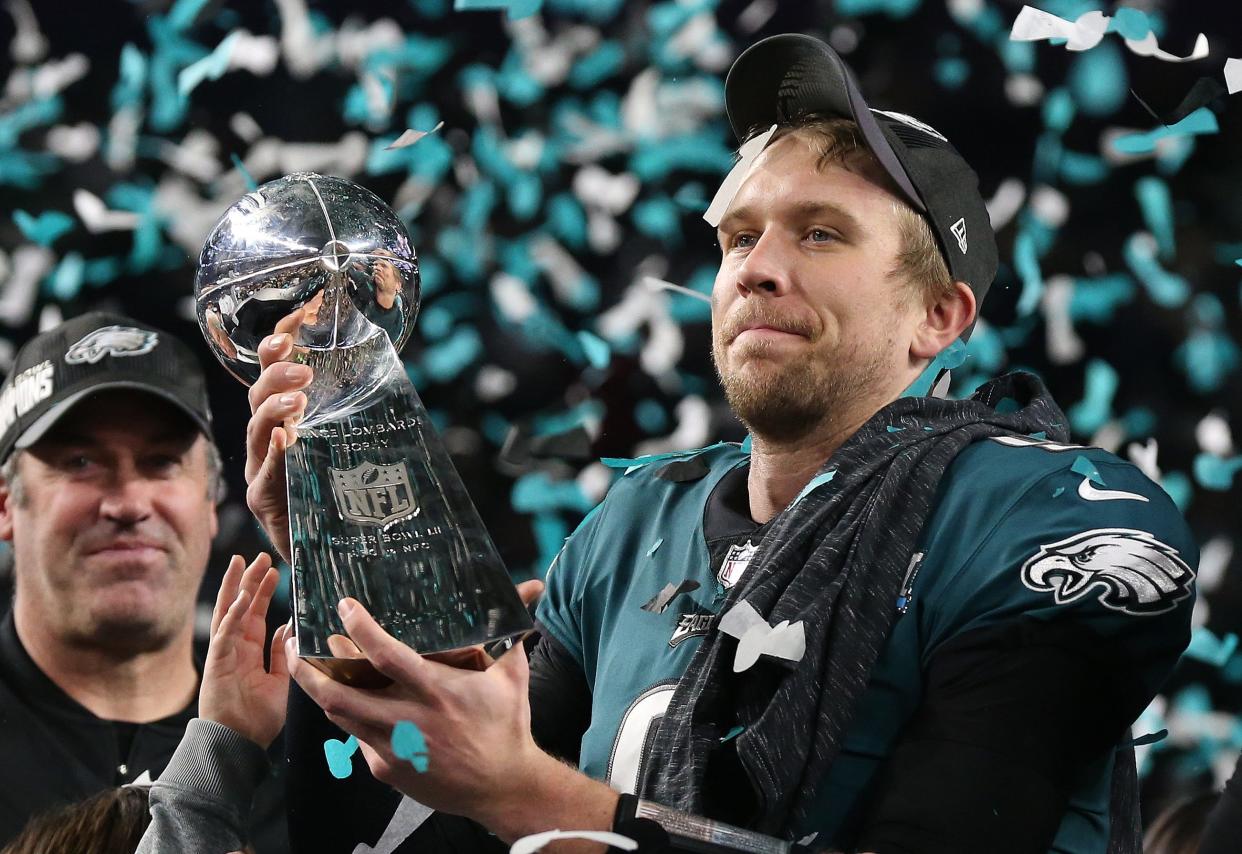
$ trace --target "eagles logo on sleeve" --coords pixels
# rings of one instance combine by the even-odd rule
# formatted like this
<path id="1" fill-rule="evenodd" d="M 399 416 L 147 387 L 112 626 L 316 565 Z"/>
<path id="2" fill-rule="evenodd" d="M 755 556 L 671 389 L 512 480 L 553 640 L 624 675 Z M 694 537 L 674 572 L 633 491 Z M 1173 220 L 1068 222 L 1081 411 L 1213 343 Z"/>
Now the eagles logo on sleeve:
<path id="1" fill-rule="evenodd" d="M 1098 590 L 1098 601 L 1110 609 L 1136 615 L 1151 615 L 1169 611 L 1189 595 L 1194 573 L 1173 548 L 1144 531 L 1120 528 L 1102 528 L 1084 532 L 1042 547 L 1022 565 L 1021 574 L 1023 585 L 1036 592 L 1052 592 L 1057 604 L 1070 603 Z"/>
<path id="2" fill-rule="evenodd" d="M 128 326 L 112 325 L 91 332 L 69 347 L 64 358 L 68 364 L 97 363 L 106 356 L 136 356 L 151 352 L 158 343 L 158 336 L 156 332 Z"/>

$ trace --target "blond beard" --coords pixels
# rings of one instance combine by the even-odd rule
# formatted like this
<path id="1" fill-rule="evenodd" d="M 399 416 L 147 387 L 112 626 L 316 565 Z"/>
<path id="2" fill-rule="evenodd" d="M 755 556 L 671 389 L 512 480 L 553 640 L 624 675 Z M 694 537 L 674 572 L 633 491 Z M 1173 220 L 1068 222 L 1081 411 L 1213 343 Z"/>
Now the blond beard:
<path id="1" fill-rule="evenodd" d="M 889 350 L 884 341 L 866 349 L 860 341 L 845 351 L 841 345 L 828 354 L 810 350 L 779 363 L 754 357 L 727 375 L 721 370 L 721 356 L 715 343 L 712 350 L 713 363 L 731 409 L 752 434 L 774 441 L 787 442 L 801 439 L 853 411 L 859 402 L 874 394 L 884 374 L 885 353 Z"/>

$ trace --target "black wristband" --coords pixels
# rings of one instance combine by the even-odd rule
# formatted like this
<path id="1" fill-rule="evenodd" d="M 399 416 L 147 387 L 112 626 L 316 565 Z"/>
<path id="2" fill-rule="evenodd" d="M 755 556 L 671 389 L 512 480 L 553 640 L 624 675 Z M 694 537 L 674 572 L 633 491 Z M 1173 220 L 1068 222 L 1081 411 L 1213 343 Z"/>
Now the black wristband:
<path id="1" fill-rule="evenodd" d="M 664 854 L 671 851 L 669 836 L 662 826 L 653 820 L 635 817 L 639 798 L 632 794 L 622 794 L 618 800 L 612 827 L 613 832 L 631 839 L 638 844 L 637 854 Z M 610 845 L 606 854 L 632 854 Z"/>

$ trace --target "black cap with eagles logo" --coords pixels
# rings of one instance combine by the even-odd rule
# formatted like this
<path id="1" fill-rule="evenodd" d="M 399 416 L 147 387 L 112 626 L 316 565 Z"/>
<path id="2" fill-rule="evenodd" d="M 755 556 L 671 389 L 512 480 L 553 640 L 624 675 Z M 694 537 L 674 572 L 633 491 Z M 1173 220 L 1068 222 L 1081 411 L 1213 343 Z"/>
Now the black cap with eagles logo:
<path id="1" fill-rule="evenodd" d="M 131 389 L 152 394 L 181 409 L 206 436 L 211 437 L 211 418 L 205 379 L 199 363 L 189 347 L 169 333 L 120 315 L 93 312 L 70 319 L 30 340 L 17 352 L 11 373 L 0 388 L 0 464 L 15 450 L 33 445 L 75 405 L 91 394 L 110 389 Z"/>
<path id="2" fill-rule="evenodd" d="M 998 252 L 985 202 L 979 192 L 977 175 L 942 133 L 913 117 L 868 106 L 850 69 L 833 49 L 817 39 L 797 33 L 766 37 L 743 52 L 730 68 L 725 85 L 726 108 L 733 131 L 742 141 L 757 132 L 811 113 L 852 119 L 857 123 L 866 144 L 914 210 L 924 215 L 930 224 L 953 279 L 967 283 L 980 306 L 997 272 Z M 968 339 L 973 323 L 961 336 Z"/>

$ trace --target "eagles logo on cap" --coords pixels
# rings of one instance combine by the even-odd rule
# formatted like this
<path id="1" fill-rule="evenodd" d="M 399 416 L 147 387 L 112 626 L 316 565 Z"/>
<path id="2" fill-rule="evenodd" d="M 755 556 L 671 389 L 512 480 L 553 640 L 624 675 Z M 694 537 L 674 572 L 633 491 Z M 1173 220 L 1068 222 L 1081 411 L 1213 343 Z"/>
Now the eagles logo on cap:
<path id="1" fill-rule="evenodd" d="M 135 356 L 151 352 L 158 345 L 159 337 L 155 331 L 140 329 L 132 326 L 112 325 L 91 332 L 70 346 L 65 355 L 65 361 L 71 364 L 79 364 L 83 363 L 96 364 L 106 356 Z"/>

